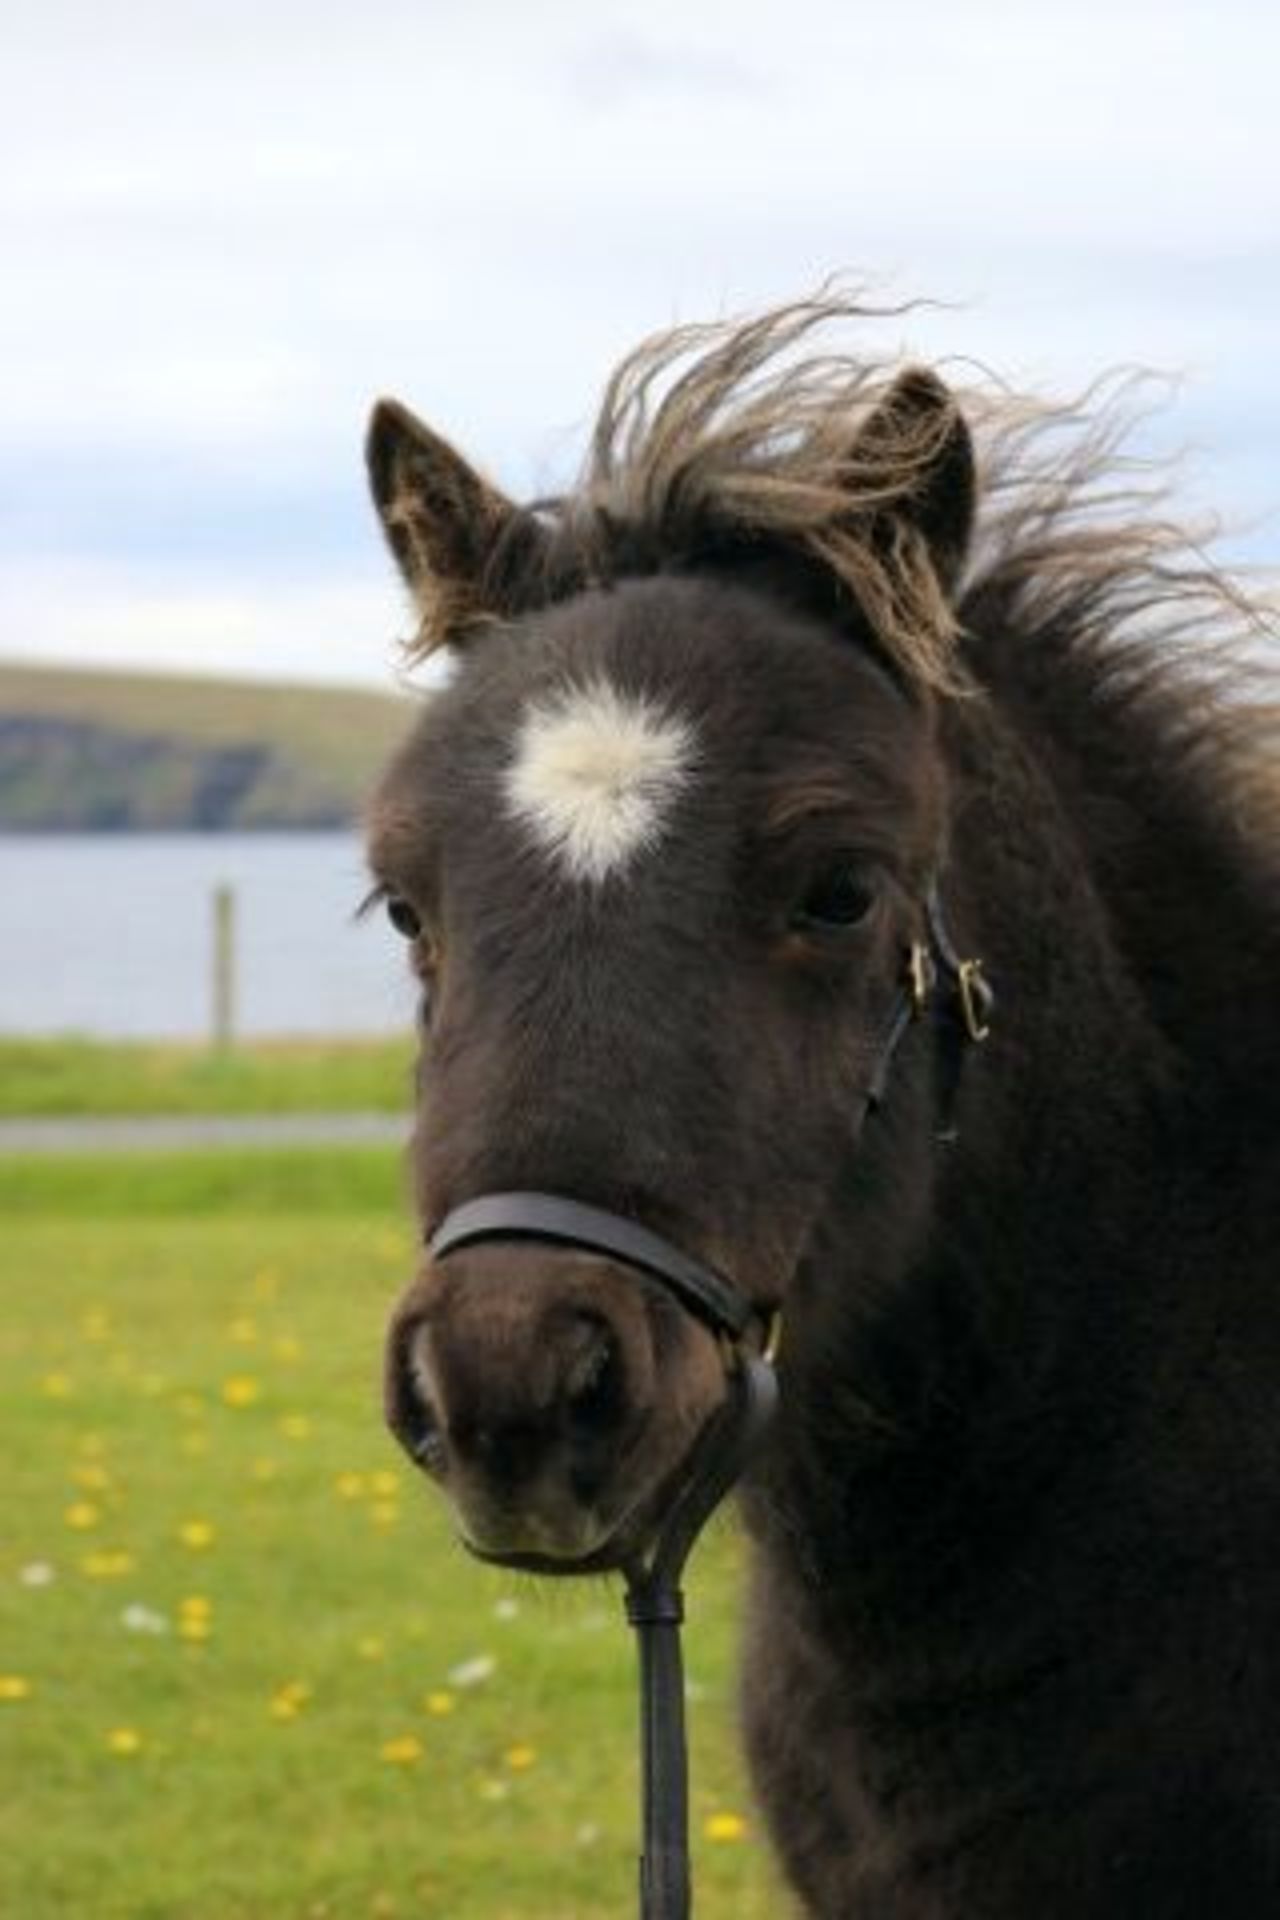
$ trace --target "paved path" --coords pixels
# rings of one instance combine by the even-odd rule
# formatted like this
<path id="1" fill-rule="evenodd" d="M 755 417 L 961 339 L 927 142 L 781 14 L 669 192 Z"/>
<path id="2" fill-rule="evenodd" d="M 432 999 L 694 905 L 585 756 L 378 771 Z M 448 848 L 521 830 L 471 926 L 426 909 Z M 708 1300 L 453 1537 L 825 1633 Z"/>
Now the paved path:
<path id="1" fill-rule="evenodd" d="M 397 1145 L 406 1143 L 411 1125 L 410 1117 L 379 1112 L 346 1112 L 257 1115 L 40 1118 L 0 1120 L 0 1156 L 181 1150 L 228 1146 L 266 1147 L 362 1144 Z"/>

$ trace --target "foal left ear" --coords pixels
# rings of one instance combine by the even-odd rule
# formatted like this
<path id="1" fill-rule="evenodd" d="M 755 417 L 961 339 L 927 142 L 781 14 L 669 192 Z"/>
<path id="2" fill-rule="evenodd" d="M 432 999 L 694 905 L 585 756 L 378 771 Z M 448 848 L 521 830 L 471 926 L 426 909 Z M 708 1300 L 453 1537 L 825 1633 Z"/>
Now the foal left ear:
<path id="1" fill-rule="evenodd" d="M 424 654 L 454 638 L 470 623 L 498 610 L 487 604 L 486 573 L 501 538 L 520 516 L 519 509 L 479 474 L 453 447 L 397 401 L 382 399 L 373 409 L 366 441 L 366 457 L 372 494 L 385 534 L 419 610 L 422 624 L 410 651 Z"/>
<path id="2" fill-rule="evenodd" d="M 930 369 L 910 366 L 898 375 L 855 439 L 850 460 L 850 478 L 855 491 L 864 486 L 873 494 L 885 489 L 883 512 L 891 521 L 904 522 L 922 538 L 942 591 L 951 594 L 967 555 L 974 520 L 977 488 L 975 461 L 970 432 L 954 395 Z"/>

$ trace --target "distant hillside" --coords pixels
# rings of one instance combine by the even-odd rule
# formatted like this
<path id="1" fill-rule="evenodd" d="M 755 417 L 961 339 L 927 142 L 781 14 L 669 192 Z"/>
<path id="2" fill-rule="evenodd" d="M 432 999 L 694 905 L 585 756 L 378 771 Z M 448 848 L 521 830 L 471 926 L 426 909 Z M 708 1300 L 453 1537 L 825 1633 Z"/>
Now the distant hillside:
<path id="1" fill-rule="evenodd" d="M 373 692 L 299 685 L 92 672 L 0 664 L 0 830 L 103 831 L 187 829 L 230 830 L 334 827 L 352 822 L 385 757 L 412 719 L 412 700 Z"/>

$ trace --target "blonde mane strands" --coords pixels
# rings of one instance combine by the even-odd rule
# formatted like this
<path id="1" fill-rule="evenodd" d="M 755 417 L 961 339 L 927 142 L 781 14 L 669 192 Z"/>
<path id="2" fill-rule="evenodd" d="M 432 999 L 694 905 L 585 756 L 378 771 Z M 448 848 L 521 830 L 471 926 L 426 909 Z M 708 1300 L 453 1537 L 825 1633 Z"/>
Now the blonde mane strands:
<path id="1" fill-rule="evenodd" d="M 945 412 L 902 412 L 862 444 L 859 430 L 890 392 L 897 366 L 830 355 L 792 357 L 813 330 L 834 322 L 888 316 L 844 298 L 821 295 L 747 321 L 678 328 L 649 338 L 620 364 L 607 386 L 577 500 L 589 513 L 667 531 L 678 551 L 697 527 L 737 529 L 807 554 L 837 578 L 873 627 L 882 648 L 910 684 L 953 690 L 957 623 L 919 532 L 894 514 L 928 477 L 951 429 Z"/>
<path id="2" fill-rule="evenodd" d="M 907 683 L 948 695 L 984 683 L 981 620 L 994 615 L 1017 646 L 1045 646 L 1090 675 L 1103 702 L 1147 708 L 1159 737 L 1224 797 L 1251 838 L 1262 827 L 1280 843 L 1280 704 L 1276 699 L 1278 621 L 1275 600 L 1251 595 L 1207 557 L 1215 527 L 1189 527 L 1171 514 L 1167 471 L 1126 451 L 1149 406 L 1152 381 L 1141 372 L 1111 376 L 1071 403 L 1051 403 L 978 381 L 949 382 L 974 437 L 980 480 L 975 548 L 954 608 L 947 601 L 920 537 L 900 509 L 928 474 L 949 428 L 945 413 L 895 415 L 893 431 L 860 439 L 860 429 L 887 397 L 898 363 L 796 352 L 817 329 L 901 317 L 907 308 L 876 308 L 826 292 L 746 322 L 682 327 L 656 335 L 623 360 L 608 383 L 577 494 L 550 504 L 562 537 L 581 545 L 589 574 L 608 578 L 610 530 L 639 524 L 678 553 L 688 550 L 696 528 L 734 527 L 810 555 L 840 579 Z"/>
<path id="3" fill-rule="evenodd" d="M 1023 647 L 1037 647 L 1089 674 L 1103 702 L 1146 707 L 1162 740 L 1196 762 L 1257 828 L 1259 807 L 1274 830 L 1280 810 L 1274 602 L 1249 595 L 1205 557 L 1207 533 L 1171 518 L 1165 477 L 1125 450 L 1143 412 L 1144 375 L 1116 376 L 1065 405 L 1017 395 L 988 380 L 949 381 L 974 438 L 981 485 L 974 551 L 953 605 L 905 508 L 930 473 L 951 427 L 945 409 L 883 409 L 900 363 L 804 349 L 816 331 L 901 318 L 909 307 L 878 307 L 826 290 L 748 321 L 676 327 L 643 341 L 610 376 L 577 489 L 514 515 L 469 599 L 467 619 L 447 598 L 432 608 L 410 650 L 417 658 L 493 618 L 508 618 L 596 583 L 669 565 L 693 566 L 728 537 L 806 556 L 840 582 L 908 686 L 951 695 L 987 681 L 983 630 Z M 874 414 L 877 432 L 860 432 Z"/>
<path id="4" fill-rule="evenodd" d="M 1102 719 L 1107 710 L 1144 717 L 1152 748 L 1172 758 L 1215 800 L 1267 865 L 1280 865 L 1280 614 L 1274 590 L 1253 594 L 1209 557 L 1219 527 L 1211 518 L 1192 526 L 1172 513 L 1170 465 L 1125 451 L 1152 408 L 1152 388 L 1168 385 L 1139 370 L 1104 377 L 1075 402 L 1055 404 L 983 388 L 961 389 L 960 401 L 976 437 L 982 482 L 975 548 L 960 611 L 975 677 L 984 682 L 983 633 L 999 633 L 1020 650 L 1035 650 L 1088 678 Z"/>

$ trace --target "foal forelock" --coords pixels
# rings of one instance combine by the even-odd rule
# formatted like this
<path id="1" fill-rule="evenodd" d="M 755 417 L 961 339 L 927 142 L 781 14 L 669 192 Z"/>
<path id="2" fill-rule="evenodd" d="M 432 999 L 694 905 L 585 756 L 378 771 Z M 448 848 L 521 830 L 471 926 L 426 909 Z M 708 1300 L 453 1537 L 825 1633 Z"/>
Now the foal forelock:
<path id="1" fill-rule="evenodd" d="M 506 806 L 540 850 L 572 880 L 598 884 L 659 843 L 674 801 L 690 780 L 696 755 L 693 723 L 651 697 L 623 690 L 601 675 L 530 700 L 520 718 L 512 757 L 501 776 Z"/>

